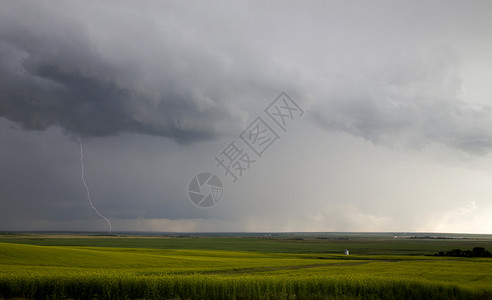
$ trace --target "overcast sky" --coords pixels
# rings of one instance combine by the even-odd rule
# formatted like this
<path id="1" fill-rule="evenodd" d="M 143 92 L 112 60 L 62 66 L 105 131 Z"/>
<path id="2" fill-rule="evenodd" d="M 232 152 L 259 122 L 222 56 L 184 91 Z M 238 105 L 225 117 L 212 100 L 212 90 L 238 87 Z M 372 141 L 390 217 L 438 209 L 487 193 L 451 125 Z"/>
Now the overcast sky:
<path id="1" fill-rule="evenodd" d="M 492 3 L 485 1 L 216 1 L 209 2 L 167 1 L 0 1 L 0 230 L 61 230 L 108 231 L 108 224 L 90 206 L 81 176 L 79 139 L 83 144 L 86 180 L 94 207 L 111 222 L 113 231 L 422 231 L 492 233 L 492 37 Z M 233 141 L 241 143 L 240 134 L 259 116 L 279 137 L 259 156 L 250 155 L 254 162 L 236 181 L 214 159 Z M 204 171 L 218 175 L 224 188 L 220 201 L 211 208 L 200 208 L 190 201 L 187 190 L 191 178 Z M 283 130 L 264 110 L 284 91 L 300 107 Z"/>

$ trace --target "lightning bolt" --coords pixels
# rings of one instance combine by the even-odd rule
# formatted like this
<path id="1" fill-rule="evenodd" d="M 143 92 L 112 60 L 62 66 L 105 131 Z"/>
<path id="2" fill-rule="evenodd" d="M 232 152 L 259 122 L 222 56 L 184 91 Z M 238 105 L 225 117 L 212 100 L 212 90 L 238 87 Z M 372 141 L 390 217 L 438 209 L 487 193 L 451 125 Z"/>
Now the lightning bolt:
<path id="1" fill-rule="evenodd" d="M 83 148 L 82 143 L 80 137 L 78 140 L 80 148 L 80 155 L 81 171 L 81 175 L 82 181 L 85 187 L 87 195 L 87 198 L 89 202 L 92 209 L 102 218 L 108 223 L 109 229 L 109 233 L 111 234 L 112 233 L 112 229 L 110 221 L 105 216 L 101 214 L 93 204 L 93 203 L 90 196 L 90 191 L 88 186 L 85 180 L 85 169 L 83 161 L 84 156 L 83 153 Z"/>

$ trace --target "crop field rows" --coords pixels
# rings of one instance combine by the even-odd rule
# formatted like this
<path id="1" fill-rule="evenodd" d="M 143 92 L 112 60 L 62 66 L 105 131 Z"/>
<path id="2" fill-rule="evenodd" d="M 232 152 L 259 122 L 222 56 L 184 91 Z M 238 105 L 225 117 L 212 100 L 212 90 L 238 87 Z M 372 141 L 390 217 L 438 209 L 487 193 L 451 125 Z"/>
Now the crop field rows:
<path id="1" fill-rule="evenodd" d="M 336 240 L 234 237 L 165 238 L 147 237 L 103 237 L 18 236 L 6 235 L 0 237 L 0 298 L 67 298 L 122 299 L 128 298 L 161 299 L 492 299 L 492 258 L 437 257 L 429 255 L 438 251 L 461 247 L 465 249 L 478 245 L 486 247 L 492 243 L 487 239 L 422 241 L 363 238 L 340 241 Z M 342 247 L 351 247 L 351 255 L 340 254 Z"/>

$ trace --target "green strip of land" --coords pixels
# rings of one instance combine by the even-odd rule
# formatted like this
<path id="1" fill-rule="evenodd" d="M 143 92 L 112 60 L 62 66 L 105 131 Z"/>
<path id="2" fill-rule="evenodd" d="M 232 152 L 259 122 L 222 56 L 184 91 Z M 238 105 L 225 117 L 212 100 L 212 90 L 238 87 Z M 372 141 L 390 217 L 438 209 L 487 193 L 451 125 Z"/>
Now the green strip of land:
<path id="1" fill-rule="evenodd" d="M 312 299 L 492 299 L 492 258 L 437 257 L 432 254 L 457 248 L 468 250 L 477 246 L 492 250 L 492 239 L 484 236 L 470 236 L 463 238 L 434 238 L 426 236 L 416 238 L 373 235 L 309 234 L 267 236 L 263 235 L 185 236 L 109 236 L 29 234 L 25 235 L 5 234 L 0 236 L 0 298 L 99 298 L 104 299 L 127 298 L 180 299 Z M 351 255 L 342 255 L 344 248 L 350 249 Z"/>

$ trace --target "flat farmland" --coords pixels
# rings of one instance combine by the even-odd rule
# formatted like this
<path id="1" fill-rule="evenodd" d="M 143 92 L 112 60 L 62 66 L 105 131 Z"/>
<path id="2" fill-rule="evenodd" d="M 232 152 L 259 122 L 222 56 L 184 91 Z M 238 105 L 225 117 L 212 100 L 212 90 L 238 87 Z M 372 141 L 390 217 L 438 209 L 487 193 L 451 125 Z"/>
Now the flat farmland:
<path id="1" fill-rule="evenodd" d="M 0 298 L 86 298 L 109 299 L 129 298 L 164 299 L 416 299 L 492 299 L 492 258 L 439 257 L 432 254 L 453 249 L 471 249 L 478 246 L 491 250 L 492 240 L 487 236 L 468 236 L 464 238 L 396 238 L 382 234 L 280 234 L 275 236 L 253 235 L 233 235 L 215 236 L 207 235 L 185 236 L 109 236 L 30 234 L 25 235 L 5 234 L 0 236 Z M 351 255 L 342 255 L 344 248 L 351 250 Z"/>

